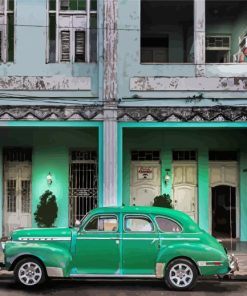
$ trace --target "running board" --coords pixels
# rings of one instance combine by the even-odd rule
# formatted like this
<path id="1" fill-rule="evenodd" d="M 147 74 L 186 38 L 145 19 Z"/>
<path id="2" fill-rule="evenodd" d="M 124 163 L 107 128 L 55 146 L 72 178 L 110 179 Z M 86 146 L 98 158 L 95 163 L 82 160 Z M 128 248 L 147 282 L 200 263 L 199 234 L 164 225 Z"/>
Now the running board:
<path id="1" fill-rule="evenodd" d="M 156 275 L 142 275 L 136 274 L 130 275 L 112 274 L 70 274 L 70 277 L 83 278 L 156 278 Z"/>

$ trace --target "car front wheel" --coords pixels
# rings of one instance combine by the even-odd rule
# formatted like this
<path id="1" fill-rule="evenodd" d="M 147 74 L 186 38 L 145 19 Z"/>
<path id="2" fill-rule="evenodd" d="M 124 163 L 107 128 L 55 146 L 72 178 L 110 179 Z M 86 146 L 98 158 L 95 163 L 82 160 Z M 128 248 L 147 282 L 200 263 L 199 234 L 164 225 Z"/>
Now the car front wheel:
<path id="1" fill-rule="evenodd" d="M 45 282 L 46 278 L 46 273 L 44 268 L 42 264 L 37 260 L 33 258 L 25 258 L 18 262 L 14 269 L 14 276 L 17 283 L 20 284 L 25 287 L 35 287 Z"/>
<path id="2" fill-rule="evenodd" d="M 191 290 L 195 285 L 197 280 L 198 274 L 197 269 L 194 264 L 190 261 L 186 259 L 177 259 L 169 263 L 169 264 L 166 269 L 165 276 L 165 282 L 168 287 L 173 290 Z"/>

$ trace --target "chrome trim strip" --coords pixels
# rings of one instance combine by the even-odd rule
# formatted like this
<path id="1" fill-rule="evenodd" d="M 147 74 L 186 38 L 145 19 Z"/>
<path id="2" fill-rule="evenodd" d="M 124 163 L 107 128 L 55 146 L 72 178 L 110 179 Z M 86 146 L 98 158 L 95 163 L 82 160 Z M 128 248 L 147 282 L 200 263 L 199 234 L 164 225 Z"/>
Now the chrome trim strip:
<path id="1" fill-rule="evenodd" d="M 80 240 L 120 240 L 120 238 L 118 237 L 111 237 L 113 238 L 105 237 L 78 237 L 75 239 Z"/>
<path id="2" fill-rule="evenodd" d="M 223 264 L 223 262 L 221 261 L 197 261 L 197 265 L 200 267 L 210 267 L 215 266 L 213 267 L 222 266 Z M 212 264 L 216 262 L 218 262 L 221 264 L 219 265 Z"/>
<path id="3" fill-rule="evenodd" d="M 113 274 L 70 274 L 70 277 L 75 277 L 92 278 L 156 278 L 156 275 L 143 275 L 135 274 L 131 275 Z"/>
<path id="4" fill-rule="evenodd" d="M 159 238 L 155 237 L 150 238 L 134 237 L 135 238 L 129 237 L 122 237 L 124 238 L 119 237 L 115 237 L 111 238 L 107 237 L 106 238 L 102 237 L 77 237 L 78 240 L 112 240 L 153 240 L 165 240 L 169 241 L 170 240 L 174 241 L 178 240 L 187 241 L 198 241 L 201 239 L 197 238 Z"/>
<path id="5" fill-rule="evenodd" d="M 200 239 L 198 238 L 160 238 L 160 240 L 177 240 L 188 241 L 186 240 L 193 241 L 200 241 Z"/>
<path id="6" fill-rule="evenodd" d="M 69 237 L 19 237 L 18 240 L 23 241 L 69 241 L 72 239 Z"/>

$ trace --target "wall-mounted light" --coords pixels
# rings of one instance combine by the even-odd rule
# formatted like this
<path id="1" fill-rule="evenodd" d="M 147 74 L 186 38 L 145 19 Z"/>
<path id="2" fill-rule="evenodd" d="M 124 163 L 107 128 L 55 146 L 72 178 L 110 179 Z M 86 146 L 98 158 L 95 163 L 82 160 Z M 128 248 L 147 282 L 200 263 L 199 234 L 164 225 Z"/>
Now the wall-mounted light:
<path id="1" fill-rule="evenodd" d="M 50 172 L 49 172 L 47 176 L 47 184 L 50 185 L 51 185 L 53 180 L 52 181 L 52 176 Z"/>
<path id="2" fill-rule="evenodd" d="M 167 186 L 170 180 L 170 176 L 169 175 L 170 169 L 166 169 L 165 172 L 166 170 L 165 181 L 165 185 Z"/>

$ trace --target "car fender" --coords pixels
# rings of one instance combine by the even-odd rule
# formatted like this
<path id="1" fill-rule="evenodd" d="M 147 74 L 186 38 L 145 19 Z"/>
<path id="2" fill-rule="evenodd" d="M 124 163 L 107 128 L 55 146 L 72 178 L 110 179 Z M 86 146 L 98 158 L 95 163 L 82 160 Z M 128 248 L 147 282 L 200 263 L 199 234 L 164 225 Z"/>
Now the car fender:
<path id="1" fill-rule="evenodd" d="M 173 260 L 177 258 L 184 258 L 188 259 L 195 264 L 197 268 L 200 275 L 215 274 L 215 270 L 219 269 L 219 266 L 214 266 L 216 267 L 209 269 L 213 266 L 206 266 L 207 262 L 221 262 L 224 268 L 228 267 L 228 259 L 226 254 L 219 250 L 204 244 L 200 243 L 195 244 L 190 242 L 183 243 L 166 245 L 162 246 L 161 247 L 157 257 L 156 276 L 158 272 L 160 278 L 162 271 L 163 276 L 167 265 Z"/>
<path id="2" fill-rule="evenodd" d="M 44 243 L 46 242 L 38 243 L 31 243 L 27 242 L 25 243 L 21 243 L 15 242 L 14 244 L 10 244 L 6 250 L 6 266 L 9 270 L 13 270 L 17 262 L 23 258 L 30 256 L 36 258 L 42 262 L 45 267 L 47 271 L 48 276 L 63 277 L 67 276 L 70 272 L 71 267 L 72 263 L 72 256 L 69 249 L 67 247 L 59 245 L 58 243 L 54 242 Z"/>

